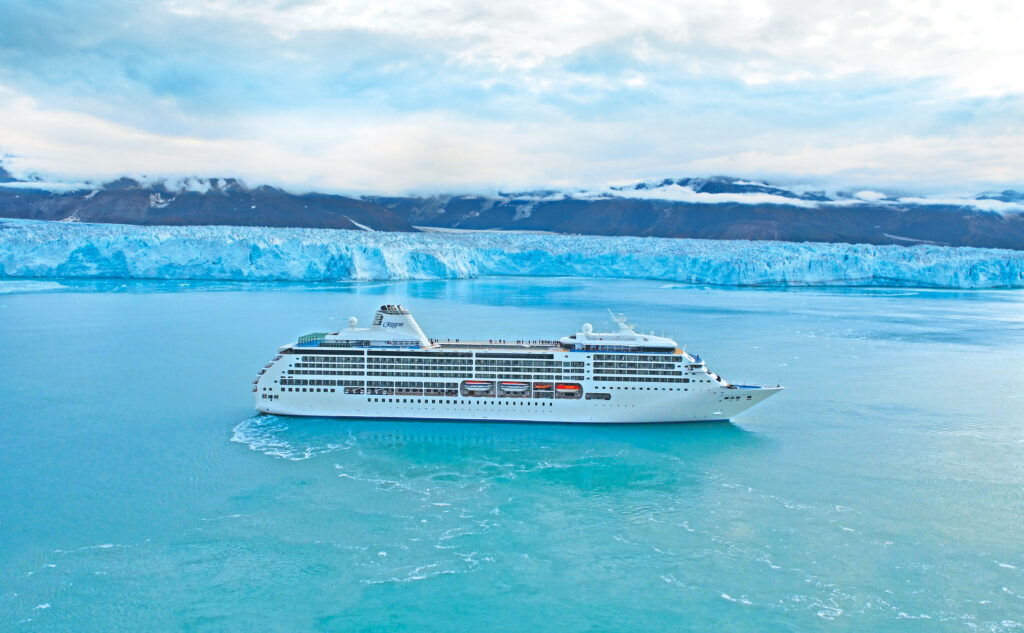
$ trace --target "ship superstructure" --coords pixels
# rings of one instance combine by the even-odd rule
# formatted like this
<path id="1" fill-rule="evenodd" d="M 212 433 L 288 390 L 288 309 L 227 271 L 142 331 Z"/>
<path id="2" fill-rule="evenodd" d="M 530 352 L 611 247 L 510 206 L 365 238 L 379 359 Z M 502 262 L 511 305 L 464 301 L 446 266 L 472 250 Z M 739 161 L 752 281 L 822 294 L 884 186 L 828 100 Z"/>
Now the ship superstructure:
<path id="1" fill-rule="evenodd" d="M 487 420 L 580 423 L 654 423 L 729 419 L 783 388 L 731 384 L 709 370 L 701 357 L 685 352 L 670 338 L 637 333 L 622 315 L 612 315 L 620 330 L 598 333 L 587 323 L 575 334 L 555 340 L 438 341 L 428 338 L 408 310 L 399 305 L 382 305 L 368 328 L 360 328 L 355 317 L 349 319 L 348 327 L 335 333 L 313 333 L 279 348 L 277 356 L 262 369 L 254 383 L 256 410 L 279 415 L 450 420 Z"/>

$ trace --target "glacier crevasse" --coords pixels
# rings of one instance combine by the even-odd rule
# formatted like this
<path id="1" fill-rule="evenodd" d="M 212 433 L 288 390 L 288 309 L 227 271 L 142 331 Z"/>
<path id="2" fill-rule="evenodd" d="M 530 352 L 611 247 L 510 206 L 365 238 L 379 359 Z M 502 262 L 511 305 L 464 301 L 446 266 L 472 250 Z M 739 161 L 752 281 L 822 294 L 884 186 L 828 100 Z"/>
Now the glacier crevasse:
<path id="1" fill-rule="evenodd" d="M 898 246 L 552 235 L 497 232 L 436 233 L 415 234 L 335 230 L 210 226 L 159 227 L 19 221 L 0 221 L 0 276 L 26 278 L 115 278 L 274 281 L 330 281 L 463 278 L 487 276 L 566 276 L 653 279 L 696 284 L 785 286 L 789 285 L 902 286 L 973 289 L 1024 287 L 1024 253 L 1017 251 L 920 245 Z"/>

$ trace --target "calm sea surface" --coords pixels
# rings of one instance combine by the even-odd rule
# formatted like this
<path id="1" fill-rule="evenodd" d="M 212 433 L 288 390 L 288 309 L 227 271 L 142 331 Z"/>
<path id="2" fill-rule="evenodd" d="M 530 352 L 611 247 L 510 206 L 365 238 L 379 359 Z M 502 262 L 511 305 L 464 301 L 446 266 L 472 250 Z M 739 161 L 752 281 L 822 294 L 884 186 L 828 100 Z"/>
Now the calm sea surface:
<path id="1" fill-rule="evenodd" d="M 1024 293 L 893 290 L 724 290 L 632 281 L 561 279 L 482 280 L 317 285 L 0 281 L 0 631 L 751 631 L 1017 631 L 1024 628 Z M 672 335 L 730 382 L 784 383 L 788 390 L 727 423 L 629 427 L 349 421 L 253 416 L 250 381 L 279 346 L 307 332 L 341 328 L 351 314 L 366 324 L 380 303 L 403 303 L 434 337 L 553 337 L 575 332 L 584 320 L 607 327 L 606 306 L 626 313 L 643 329 Z"/>

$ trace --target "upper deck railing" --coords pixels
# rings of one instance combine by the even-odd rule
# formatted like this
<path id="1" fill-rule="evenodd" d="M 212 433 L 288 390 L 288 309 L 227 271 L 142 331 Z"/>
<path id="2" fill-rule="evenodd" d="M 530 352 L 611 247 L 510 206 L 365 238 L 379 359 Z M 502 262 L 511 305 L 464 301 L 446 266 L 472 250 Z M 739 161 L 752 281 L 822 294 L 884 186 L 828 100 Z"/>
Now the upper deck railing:
<path id="1" fill-rule="evenodd" d="M 586 349 L 573 349 L 560 341 L 550 340 L 509 340 L 501 339 L 464 341 L 457 339 L 438 340 L 433 338 L 429 342 L 438 348 L 459 350 L 482 349 L 513 351 L 550 351 L 554 350 L 567 351 L 585 351 L 593 353 L 619 353 L 636 354 L 667 353 L 659 348 L 648 348 L 628 346 L 606 345 L 586 346 Z M 415 341 L 382 341 L 360 340 L 326 341 L 327 333 L 312 333 L 299 337 L 296 347 L 310 348 L 315 347 L 359 347 L 414 349 L 421 345 Z M 699 356 L 683 353 L 695 363 L 703 363 Z"/>
<path id="2" fill-rule="evenodd" d="M 488 349 L 511 350 L 542 350 L 547 351 L 560 348 L 560 343 L 556 341 L 540 340 L 531 340 L 511 341 L 502 339 L 482 340 L 471 340 L 467 341 L 447 339 L 443 340 L 431 339 L 432 343 L 447 349 Z"/>

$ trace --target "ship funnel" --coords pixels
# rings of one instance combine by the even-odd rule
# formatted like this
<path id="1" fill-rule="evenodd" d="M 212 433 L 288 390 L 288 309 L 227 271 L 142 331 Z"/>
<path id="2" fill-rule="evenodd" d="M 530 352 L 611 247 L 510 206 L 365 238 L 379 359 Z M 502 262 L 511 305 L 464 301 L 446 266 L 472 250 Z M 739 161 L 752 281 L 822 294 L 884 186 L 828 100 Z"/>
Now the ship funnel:
<path id="1" fill-rule="evenodd" d="M 417 340 L 423 347 L 430 347 L 431 343 L 409 311 L 399 305 L 384 305 L 376 312 L 371 328 L 395 333 L 395 340 Z"/>

